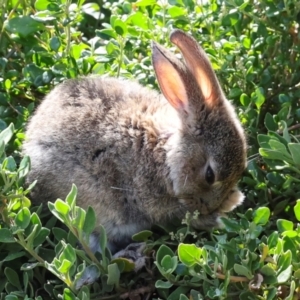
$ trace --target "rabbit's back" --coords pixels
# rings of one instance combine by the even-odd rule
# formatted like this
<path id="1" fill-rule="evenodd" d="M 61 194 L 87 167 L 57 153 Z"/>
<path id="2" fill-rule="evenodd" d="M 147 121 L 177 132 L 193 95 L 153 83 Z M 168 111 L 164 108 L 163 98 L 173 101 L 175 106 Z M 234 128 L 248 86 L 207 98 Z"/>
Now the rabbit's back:
<path id="1" fill-rule="evenodd" d="M 39 142 L 46 148 L 51 148 L 55 147 L 62 148 L 66 153 L 69 148 L 73 149 L 84 141 L 86 145 L 79 145 L 88 149 L 94 146 L 101 147 L 109 147 L 111 142 L 115 143 L 118 139 L 124 141 L 124 128 L 128 129 L 131 127 L 133 130 L 140 125 L 141 119 L 141 113 L 146 116 L 148 110 L 151 115 L 160 100 L 156 92 L 150 90 L 142 87 L 137 83 L 130 81 L 120 80 L 113 78 L 88 77 L 88 78 L 69 80 L 59 85 L 46 97 L 38 108 L 27 129 L 27 136 L 29 141 Z M 133 124 L 135 120 L 138 124 Z"/>

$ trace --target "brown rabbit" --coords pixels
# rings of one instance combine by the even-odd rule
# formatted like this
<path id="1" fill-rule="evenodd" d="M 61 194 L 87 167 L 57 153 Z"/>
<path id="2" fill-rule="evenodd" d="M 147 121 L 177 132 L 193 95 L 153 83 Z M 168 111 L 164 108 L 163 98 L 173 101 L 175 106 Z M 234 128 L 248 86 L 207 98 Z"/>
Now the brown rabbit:
<path id="1" fill-rule="evenodd" d="M 163 47 L 153 42 L 152 57 L 154 69 L 162 94 L 144 87 L 135 82 L 112 78 L 90 77 L 67 81 L 55 87 L 38 108 L 28 124 L 24 153 L 31 157 L 32 169 L 28 177 L 28 182 L 38 181 L 31 195 L 33 202 L 46 202 L 66 197 L 74 182 L 78 188 L 78 197 L 77 204 L 85 208 L 90 205 L 95 209 L 99 222 L 105 226 L 112 251 L 116 250 L 117 246 L 129 243 L 131 236 L 141 230 L 149 228 L 153 223 L 165 223 L 173 217 L 183 218 L 187 211 L 200 211 L 199 219 L 194 225 L 200 228 L 210 228 L 218 223 L 218 216 L 231 210 L 242 202 L 243 195 L 235 186 L 245 167 L 246 159 L 246 143 L 243 130 L 231 104 L 226 100 L 206 54 L 193 38 L 179 30 L 174 30 L 170 36 L 170 41 L 180 49 L 185 60 L 184 63 Z"/>

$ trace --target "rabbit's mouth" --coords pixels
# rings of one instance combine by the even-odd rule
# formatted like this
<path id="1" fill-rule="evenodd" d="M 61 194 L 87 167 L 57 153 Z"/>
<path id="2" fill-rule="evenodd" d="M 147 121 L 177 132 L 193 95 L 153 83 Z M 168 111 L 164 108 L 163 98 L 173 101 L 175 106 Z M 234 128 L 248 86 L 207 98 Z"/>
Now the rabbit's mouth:
<path id="1" fill-rule="evenodd" d="M 190 211 L 193 211 L 198 210 L 198 212 L 202 215 L 208 215 L 216 210 L 216 207 L 210 207 L 212 206 L 208 205 L 212 203 L 208 203 L 202 198 L 195 198 L 194 196 L 190 195 L 179 196 L 179 202 Z"/>

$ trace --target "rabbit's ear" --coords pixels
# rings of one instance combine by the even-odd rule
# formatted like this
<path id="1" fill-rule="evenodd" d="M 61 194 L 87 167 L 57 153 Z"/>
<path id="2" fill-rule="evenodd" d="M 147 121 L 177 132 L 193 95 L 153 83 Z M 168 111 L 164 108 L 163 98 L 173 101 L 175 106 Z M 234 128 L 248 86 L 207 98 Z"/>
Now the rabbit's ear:
<path id="1" fill-rule="evenodd" d="M 185 60 L 186 65 L 189 70 L 194 76 L 199 86 L 202 93 L 204 99 L 207 104 L 211 107 L 219 105 L 223 98 L 223 94 L 213 69 L 207 56 L 204 51 L 192 37 L 186 34 L 180 30 L 175 30 L 171 33 L 170 38 L 171 42 L 177 46 L 181 51 Z"/>
<path id="2" fill-rule="evenodd" d="M 186 88 L 182 79 L 180 75 L 181 62 L 173 55 L 160 45 L 154 42 L 152 44 L 152 57 L 153 65 L 160 88 L 163 94 L 170 103 L 174 108 L 180 111 L 188 111 L 188 98 Z"/>

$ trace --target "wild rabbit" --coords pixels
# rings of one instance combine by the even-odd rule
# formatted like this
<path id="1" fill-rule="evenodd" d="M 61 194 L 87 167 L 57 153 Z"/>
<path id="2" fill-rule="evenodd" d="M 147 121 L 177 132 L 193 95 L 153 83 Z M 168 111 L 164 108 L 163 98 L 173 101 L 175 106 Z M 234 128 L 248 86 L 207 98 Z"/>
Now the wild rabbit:
<path id="1" fill-rule="evenodd" d="M 182 62 L 166 49 L 153 41 L 152 48 L 152 57 L 154 69 L 162 94 L 142 86 L 135 82 L 107 77 L 90 77 L 68 80 L 54 88 L 37 109 L 27 127 L 27 139 L 24 145 L 24 154 L 31 156 L 32 169 L 27 179 L 29 183 L 37 179 L 37 183 L 31 195 L 33 202 L 46 202 L 66 197 L 74 182 L 78 188 L 77 204 L 85 208 L 90 205 L 95 209 L 99 221 L 106 229 L 112 252 L 129 243 L 132 235 L 157 223 L 165 223 L 173 217 L 183 218 L 187 211 L 199 210 L 200 216 L 193 226 L 209 229 L 217 224 L 220 215 L 231 210 L 243 201 L 243 195 L 235 186 L 246 165 L 246 141 L 243 130 L 231 104 L 225 97 L 206 54 L 194 39 L 180 30 L 174 30 L 169 38 L 181 51 L 186 62 Z"/>

